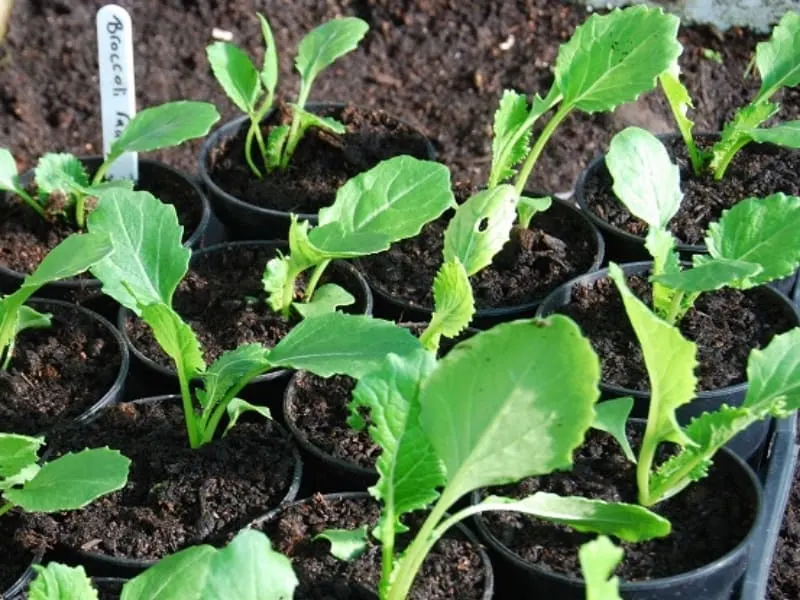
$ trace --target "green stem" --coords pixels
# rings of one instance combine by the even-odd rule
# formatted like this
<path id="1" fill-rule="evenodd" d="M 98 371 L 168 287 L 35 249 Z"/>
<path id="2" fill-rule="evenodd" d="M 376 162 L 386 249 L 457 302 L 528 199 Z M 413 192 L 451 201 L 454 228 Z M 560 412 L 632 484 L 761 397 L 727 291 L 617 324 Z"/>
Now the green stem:
<path id="1" fill-rule="evenodd" d="M 544 128 L 525 161 L 517 177 L 515 185 L 516 191 L 519 196 L 523 194 L 528 179 L 536 162 L 541 154 L 546 144 L 562 121 L 564 120 L 571 110 L 571 105 L 563 104 L 556 112 Z"/>
<path id="2" fill-rule="evenodd" d="M 665 316 L 665 321 L 671 325 L 675 325 L 680 307 L 684 297 L 685 292 L 679 291 L 681 292 L 675 292 L 669 307 L 667 314 Z"/>
<path id="3" fill-rule="evenodd" d="M 215 433 L 219 426 L 222 416 L 226 413 L 228 406 L 233 399 L 237 397 L 241 390 L 249 384 L 251 380 L 269 370 L 272 366 L 268 366 L 264 369 L 260 369 L 250 373 L 241 378 L 239 383 L 217 404 L 209 419 L 208 412 L 204 411 L 200 426 L 202 430 L 201 437 L 201 445 L 208 443 L 213 440 Z"/>
<path id="4" fill-rule="evenodd" d="M 83 194 L 79 194 L 76 199 L 75 206 L 75 220 L 77 228 L 82 230 L 85 226 L 86 220 L 86 212 L 85 208 L 86 196 Z"/>
<path id="5" fill-rule="evenodd" d="M 436 323 L 436 318 L 434 317 L 420 336 L 420 342 L 425 349 L 432 351 L 438 351 L 439 340 L 438 333 L 438 323 Z"/>
<path id="6" fill-rule="evenodd" d="M 300 140 L 299 130 L 300 124 L 299 111 L 293 111 L 291 124 L 280 162 L 280 166 L 281 170 L 285 170 L 294 151 Z M 312 81 L 301 83 L 301 88 L 298 96 L 297 107 L 300 109 L 304 109 L 309 94 Z"/>
<path id="7" fill-rule="evenodd" d="M 284 287 L 281 302 L 281 314 L 285 319 L 289 319 L 291 312 L 291 307 L 294 300 L 295 285 L 296 279 L 299 273 L 292 273 L 290 272 L 287 277 L 287 281 Z"/>
<path id="8" fill-rule="evenodd" d="M 8 512 L 15 506 L 13 503 L 9 501 L 4 504 L 0 507 L 0 516 L 1 516 Z"/>
<path id="9" fill-rule="evenodd" d="M 195 449 L 202 445 L 198 435 L 197 418 L 194 411 L 191 392 L 188 379 L 180 365 L 175 365 L 179 368 L 177 370 L 185 420 L 191 449 Z"/>
<path id="10" fill-rule="evenodd" d="M 640 505 L 647 506 L 652 505 L 649 486 L 651 468 L 659 441 L 656 437 L 657 420 L 654 415 L 648 415 L 646 427 L 638 459 L 636 474 L 638 490 L 638 499 Z"/>
<path id="11" fill-rule="evenodd" d="M 395 533 L 394 528 L 395 521 L 394 506 L 391 497 L 387 498 L 384 506 L 382 518 L 381 549 L 382 558 L 381 573 L 381 578 L 379 590 L 381 596 L 385 595 L 390 589 L 391 578 L 394 566 Z"/>
<path id="12" fill-rule="evenodd" d="M 321 263 L 317 264 L 309 280 L 303 296 L 306 302 L 310 302 L 316 289 L 322 275 L 331 261 L 331 259 L 324 259 Z"/>
<path id="13" fill-rule="evenodd" d="M 260 129 L 258 122 L 251 117 L 251 120 L 246 137 L 245 144 L 245 155 L 246 161 L 251 170 L 256 177 L 262 178 L 262 175 L 260 171 L 255 165 L 252 156 L 252 142 L 256 131 Z"/>
<path id="14" fill-rule="evenodd" d="M 728 151 L 716 165 L 714 172 L 714 178 L 716 182 L 722 180 L 731 162 L 735 156 L 744 146 L 748 144 L 750 140 L 745 137 L 745 139 L 740 141 L 733 146 L 731 150 Z"/>
<path id="15" fill-rule="evenodd" d="M 113 163 L 118 157 L 117 155 L 112 155 L 110 154 L 104 161 L 100 166 L 92 179 L 92 185 L 95 185 L 103 181 L 108 171 Z"/>
<path id="16" fill-rule="evenodd" d="M 14 190 L 17 195 L 31 208 L 42 218 L 46 218 L 45 212 L 42 206 L 36 201 L 26 192 L 20 188 Z"/>

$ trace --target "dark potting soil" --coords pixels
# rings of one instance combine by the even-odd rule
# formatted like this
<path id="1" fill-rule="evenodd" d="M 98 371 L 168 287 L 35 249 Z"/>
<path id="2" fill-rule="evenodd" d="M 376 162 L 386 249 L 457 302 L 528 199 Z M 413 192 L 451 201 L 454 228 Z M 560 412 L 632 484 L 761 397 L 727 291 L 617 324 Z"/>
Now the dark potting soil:
<path id="1" fill-rule="evenodd" d="M 624 559 L 615 573 L 625 580 L 635 581 L 672 576 L 701 567 L 731 551 L 745 538 L 755 519 L 755 507 L 745 491 L 733 487 L 726 472 L 712 468 L 708 477 L 690 486 L 677 495 L 652 507 L 655 512 L 671 522 L 673 531 L 666 537 L 638 543 L 620 542 L 625 551 Z M 592 430 L 576 453 L 572 470 L 537 478 L 528 478 L 516 485 L 491 489 L 492 493 L 520 498 L 542 491 L 566 496 L 574 495 L 612 502 L 637 503 L 636 466 L 625 458 L 616 442 L 607 434 Z M 596 536 L 576 532 L 568 527 L 555 525 L 517 513 L 505 512 L 487 512 L 483 517 L 490 530 L 501 542 L 526 561 L 556 572 L 581 578 L 577 551 L 579 546 Z M 629 426 L 628 435 L 634 450 L 638 448 L 642 435 Z M 668 456 L 667 452 L 659 452 L 661 461 Z"/>
<path id="2" fill-rule="evenodd" d="M 311 98 L 380 108 L 419 125 L 436 144 L 441 160 L 453 168 L 455 178 L 473 177 L 484 182 L 490 163 L 492 118 L 504 87 L 544 95 L 553 80 L 552 70 L 558 47 L 588 15 L 586 9 L 562 0 L 527 0 L 523 2 L 481 2 L 374 0 L 368 2 L 301 0 L 265 0 L 258 7 L 270 19 L 280 54 L 280 94 L 293 101 L 299 84 L 292 60 L 297 43 L 310 29 L 335 16 L 360 16 L 370 24 L 370 30 L 360 47 L 328 68 L 315 83 Z M 46 151 L 70 151 L 77 154 L 98 153 L 101 146 L 99 104 L 96 85 L 97 61 L 93 14 L 106 0 L 83 0 L 76 2 L 31 0 L 15 3 L 7 37 L 0 52 L 0 146 L 10 148 L 25 169 Z M 132 14 L 138 107 L 146 107 L 177 99 L 209 100 L 219 107 L 225 121 L 238 113 L 212 77 L 205 54 L 214 26 L 225 30 L 260 64 L 264 44 L 252 4 L 244 0 L 118 0 Z M 683 76 L 698 109 L 691 112 L 699 131 L 718 131 L 735 109 L 753 98 L 759 85 L 758 77 L 742 77 L 756 42 L 765 37 L 734 28 L 724 33 L 705 27 L 683 27 L 680 36 L 686 48 L 680 60 Z M 531 185 L 539 189 L 568 190 L 589 158 L 604 150 L 613 134 L 629 125 L 643 126 L 660 133 L 675 129 L 669 110 L 657 92 L 609 115 L 571 115 L 553 137 L 537 167 Z M 200 142 L 196 141 L 149 155 L 189 171 L 195 171 Z M 800 89 L 783 92 L 781 120 L 789 120 L 800 115 Z M 705 48 L 721 53 L 721 64 L 703 57 Z"/>
<path id="3" fill-rule="evenodd" d="M 764 144 L 750 144 L 736 155 L 722 180 L 717 182 L 712 175 L 707 173 L 697 176 L 693 172 L 686 148 L 682 138 L 674 138 L 665 144 L 672 159 L 681 169 L 681 188 L 684 194 L 680 208 L 669 224 L 670 231 L 684 244 L 702 245 L 709 224 L 718 220 L 723 211 L 750 197 L 764 197 L 780 191 L 788 195 L 800 195 L 800 151 L 780 148 Z M 631 214 L 618 199 L 612 189 L 613 179 L 603 163 L 601 168 L 595 169 L 585 182 L 585 197 L 591 210 L 601 218 L 616 227 L 632 234 L 644 237 L 648 229 L 646 223 Z M 700 144 L 709 149 L 711 144 Z"/>
<path id="4" fill-rule="evenodd" d="M 33 560 L 33 554 L 25 548 L 24 537 L 20 531 L 20 515 L 13 510 L 0 519 L 0 559 L 0 600 L 5 599 L 4 592 L 22 576 Z"/>
<path id="5" fill-rule="evenodd" d="M 198 449 L 190 449 L 180 402 L 141 405 L 126 403 L 114 406 L 90 424 L 75 428 L 49 441 L 49 447 L 60 453 L 91 447 L 110 446 L 132 460 L 129 479 L 124 489 L 97 500 L 82 510 L 51 515 L 25 515 L 25 529 L 49 547 L 57 545 L 114 556 L 144 559 L 157 559 L 191 545 L 219 542 L 245 525 L 255 517 L 278 505 L 290 488 L 294 467 L 293 446 L 288 436 L 269 419 L 240 422 L 224 436 Z"/>
<path id="6" fill-rule="evenodd" d="M 570 211 L 555 203 L 548 210 L 535 216 L 529 229 L 513 228 L 510 239 L 494 259 L 491 265 L 470 278 L 477 308 L 484 309 L 517 306 L 534 302 L 541 299 L 557 286 L 589 270 L 597 250 L 593 231 Z M 433 310 L 432 285 L 441 263 L 447 219 L 442 218 L 426 225 L 418 236 L 393 244 L 388 251 L 361 259 L 359 263 L 370 281 L 386 293 L 411 304 Z"/>
<path id="7" fill-rule="evenodd" d="M 358 584 L 376 591 L 380 579 L 381 547 L 372 543 L 362 556 L 351 562 L 340 561 L 331 555 L 329 543 L 323 540 L 311 541 L 313 537 L 326 529 L 356 529 L 367 523 L 372 529 L 380 516 L 378 503 L 370 499 L 346 499 L 330 501 L 321 496 L 314 496 L 309 502 L 292 504 L 280 512 L 276 519 L 260 527 L 268 536 L 277 550 L 290 557 L 300 584 L 294 595 L 295 600 L 327 599 L 346 600 L 360 598 L 348 584 Z M 468 600 L 481 598 L 484 584 L 484 570 L 480 556 L 469 542 L 451 532 L 436 544 L 426 558 L 416 578 L 409 597 L 413 600 L 432 600 L 449 599 Z M 424 520 L 417 515 L 411 515 L 404 520 L 413 533 L 418 530 Z M 400 551 L 411 542 L 410 533 L 398 537 L 396 551 Z"/>
<path id="8" fill-rule="evenodd" d="M 714 390 L 746 381 L 747 360 L 752 349 L 765 347 L 774 336 L 789 330 L 793 325 L 779 303 L 766 292 L 757 288 L 744 292 L 728 289 L 703 294 L 678 324 L 681 334 L 698 345 L 698 366 L 696 370 L 700 390 Z M 649 390 L 649 382 L 640 346 L 626 313 L 618 291 L 611 279 L 604 277 L 593 284 L 575 286 L 570 304 L 556 311 L 575 319 L 601 359 L 603 383 L 643 391 Z M 644 277 L 628 277 L 628 285 L 637 296 L 652 307 L 652 287 Z"/>
<path id="9" fill-rule="evenodd" d="M 7 372 L 0 371 L 0 421 L 3 431 L 32 435 L 45 432 L 78 416 L 100 400 L 111 387 L 119 373 L 121 358 L 119 346 L 108 330 L 76 309 L 59 307 L 53 311 L 53 324 L 50 328 L 26 330 L 19 335 L 10 366 Z"/>
<path id="10" fill-rule="evenodd" d="M 383 160 L 400 155 L 409 155 L 422 159 L 430 158 L 426 138 L 417 130 L 378 110 L 348 106 L 341 108 L 330 108 L 319 111 L 320 116 L 331 117 L 345 125 L 347 132 L 339 136 L 316 128 L 310 129 L 301 140 L 285 172 L 277 170 L 261 178 L 254 176 L 245 159 L 245 140 L 247 126 L 243 127 L 237 135 L 212 152 L 210 158 L 210 174 L 215 183 L 226 192 L 251 204 L 264 208 L 293 213 L 317 213 L 319 209 L 332 204 L 338 190 L 348 179 L 373 167 Z M 265 141 L 277 125 L 289 125 L 292 116 L 282 103 L 272 119 L 261 125 Z M 263 173 L 264 165 L 255 146 L 254 157 L 255 164 Z"/>
<path id="11" fill-rule="evenodd" d="M 25 274 L 31 273 L 51 250 L 71 234 L 76 233 L 77 229 L 70 223 L 57 217 L 52 220 L 44 220 L 24 203 L 9 194 L 0 194 L 0 266 Z M 156 185 L 147 186 L 149 191 L 155 191 L 155 195 L 164 202 L 175 206 L 180 224 L 184 227 L 184 241 L 189 238 L 199 225 L 202 214 L 202 206 L 194 193 L 188 195 L 186 188 L 175 179 L 170 177 L 162 180 Z M 84 278 L 91 277 L 85 273 Z"/>
<path id="12" fill-rule="evenodd" d="M 124 583 L 120 581 L 104 579 L 99 581 L 96 579 L 93 580 L 93 584 L 98 593 L 98 600 L 119 600 Z"/>

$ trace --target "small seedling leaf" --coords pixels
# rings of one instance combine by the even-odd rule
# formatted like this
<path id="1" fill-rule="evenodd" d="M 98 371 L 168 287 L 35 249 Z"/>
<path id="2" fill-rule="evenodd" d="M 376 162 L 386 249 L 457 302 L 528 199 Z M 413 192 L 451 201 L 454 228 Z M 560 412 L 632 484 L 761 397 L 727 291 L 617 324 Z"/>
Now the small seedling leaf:
<path id="1" fill-rule="evenodd" d="M 362 555 L 368 547 L 368 527 L 365 525 L 357 529 L 352 530 L 342 529 L 328 529 L 317 535 L 312 539 L 315 541 L 321 539 L 327 540 L 330 544 L 330 554 L 341 561 L 349 561 L 354 560 Z"/>
<path id="2" fill-rule="evenodd" d="M 329 66 L 339 58 L 355 49 L 370 27 L 365 21 L 354 17 L 333 19 L 317 27 L 307 34 L 299 44 L 295 64 L 297 70 L 301 76 L 304 86 L 309 87 L 318 74 Z"/>
<path id="3" fill-rule="evenodd" d="M 619 578 L 612 576 L 617 566 L 623 558 L 624 550 L 615 546 L 606 536 L 601 536 L 594 540 L 583 544 L 579 550 L 579 559 L 587 593 L 587 600 L 622 600 L 619 591 Z"/>
<path id="4" fill-rule="evenodd" d="M 306 303 L 297 302 L 292 305 L 304 318 L 322 315 L 336 311 L 339 307 L 349 306 L 355 304 L 355 298 L 345 289 L 335 284 L 327 284 L 318 288 L 315 292 L 311 301 Z"/>
<path id="5" fill-rule="evenodd" d="M 634 405 L 634 399 L 629 396 L 614 399 L 598 403 L 595 407 L 595 417 L 592 427 L 610 434 L 618 443 L 626 456 L 632 463 L 636 463 L 636 458 L 627 436 L 626 429 L 628 419 L 631 411 Z"/>
<path id="6" fill-rule="evenodd" d="M 216 42 L 207 47 L 207 56 L 213 72 L 217 80 L 232 102 L 243 112 L 247 114 L 253 113 L 256 101 L 261 91 L 259 73 L 246 53 L 234 45 L 226 42 Z"/>
<path id="7" fill-rule="evenodd" d="M 36 574 L 29 587 L 28 600 L 97 600 L 98 595 L 83 567 L 71 567 L 54 562 L 50 562 L 46 567 L 42 565 L 34 565 L 33 568 Z"/>

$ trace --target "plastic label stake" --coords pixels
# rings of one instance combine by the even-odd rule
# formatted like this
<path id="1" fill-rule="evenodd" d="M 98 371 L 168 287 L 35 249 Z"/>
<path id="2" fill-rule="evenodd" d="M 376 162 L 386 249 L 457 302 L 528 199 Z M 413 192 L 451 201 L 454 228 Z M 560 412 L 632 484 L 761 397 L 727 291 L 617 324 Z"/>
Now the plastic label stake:
<path id="1" fill-rule="evenodd" d="M 97 12 L 96 21 L 97 31 L 103 143 L 104 156 L 108 155 L 112 144 L 121 134 L 128 122 L 136 114 L 133 58 L 132 23 L 129 13 L 118 5 L 110 4 L 104 6 Z M 121 178 L 138 179 L 138 153 L 128 152 L 115 161 L 108 172 L 108 178 Z"/>

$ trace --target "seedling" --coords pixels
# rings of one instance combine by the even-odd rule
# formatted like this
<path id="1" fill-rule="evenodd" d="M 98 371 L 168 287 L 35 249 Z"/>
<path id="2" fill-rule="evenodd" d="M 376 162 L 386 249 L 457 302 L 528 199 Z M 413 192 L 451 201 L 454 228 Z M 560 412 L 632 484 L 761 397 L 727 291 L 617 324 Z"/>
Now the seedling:
<path id="1" fill-rule="evenodd" d="M 0 189 L 14 194 L 44 219 L 63 217 L 80 229 L 84 229 L 88 207 L 110 191 L 122 189 L 133 189 L 134 182 L 124 179 L 103 181 L 112 164 L 125 152 L 146 152 L 175 146 L 187 140 L 205 136 L 220 116 L 212 104 L 203 102 L 181 101 L 169 103 L 143 110 L 130 120 L 123 132 L 112 145 L 109 154 L 91 179 L 81 161 L 73 155 L 65 153 L 49 153 L 40 158 L 34 172 L 36 192 L 31 195 L 21 183 L 15 161 L 8 150 L 0 148 Z"/>
<path id="2" fill-rule="evenodd" d="M 611 575 L 624 556 L 624 551 L 612 543 L 610 539 L 605 536 L 599 536 L 598 538 L 582 545 L 579 550 L 579 560 L 586 587 L 586 600 L 622 600 L 619 591 L 619 578 Z"/>
<path id="3" fill-rule="evenodd" d="M 425 224 L 437 218 L 448 208 L 456 205 L 450 186 L 450 176 L 446 167 L 435 162 L 419 160 L 409 156 L 399 156 L 382 162 L 370 170 L 351 179 L 337 191 L 335 203 L 319 211 L 318 226 L 311 229 L 308 222 L 300 222 L 293 216 L 289 234 L 290 254 L 270 260 L 266 266 L 263 280 L 270 307 L 289 319 L 292 309 L 304 316 L 325 313 L 354 302 L 352 296 L 339 286 L 328 284 L 316 290 L 322 274 L 333 259 L 354 258 L 387 250 L 394 242 L 417 235 Z M 313 271 L 299 301 L 295 300 L 298 276 L 313 267 Z"/>
<path id="4" fill-rule="evenodd" d="M 245 402 L 236 396 L 255 377 L 275 368 L 304 369 L 324 377 L 339 373 L 359 377 L 375 366 L 391 348 L 409 349 L 419 347 L 419 343 L 409 332 L 395 328 L 388 322 L 333 312 L 303 320 L 271 350 L 257 344 L 246 344 L 223 354 L 210 366 L 206 365 L 197 336 L 172 306 L 174 291 L 187 273 L 191 251 L 181 244 L 183 228 L 179 225 L 174 207 L 162 203 L 149 193 L 114 190 L 89 217 L 89 232 L 105 235 L 114 241 L 116 252 L 95 264 L 91 271 L 103 284 L 103 291 L 143 319 L 150 327 L 162 350 L 174 361 L 180 388 L 188 437 L 192 449 L 213 441 L 223 416 L 228 415 L 228 430 L 234 425 L 242 413 L 250 410 L 269 418 L 268 409 Z M 195 379 L 200 386 L 193 392 L 190 384 Z"/>
<path id="5" fill-rule="evenodd" d="M 253 160 L 252 152 L 253 140 L 258 144 L 263 164 L 267 172 L 286 169 L 300 140 L 310 127 L 317 127 L 334 134 L 342 134 L 346 131 L 343 124 L 331 118 L 318 116 L 305 109 L 312 85 L 318 75 L 338 59 L 356 48 L 368 29 L 367 22 L 353 17 L 335 19 L 318 26 L 301 40 L 295 60 L 295 66 L 301 78 L 299 95 L 296 103 L 290 105 L 292 118 L 290 125 L 276 125 L 265 142 L 260 126 L 261 122 L 273 107 L 279 72 L 277 50 L 269 23 L 262 14 L 257 13 L 261 25 L 265 46 L 263 63 L 259 71 L 244 51 L 229 42 L 216 42 L 207 48 L 208 59 L 215 77 L 232 102 L 251 119 L 245 142 L 245 158 L 255 176 L 262 177 L 262 173 Z"/>
<path id="6" fill-rule="evenodd" d="M 123 456 L 118 451 L 107 448 L 87 449 L 77 453 L 69 453 L 40 465 L 38 461 L 38 452 L 44 444 L 44 438 L 7 433 L 0 433 L 0 516 L 17 507 L 27 512 L 49 513 L 76 510 L 85 506 L 100 497 L 122 488 L 127 482 L 130 460 Z"/>
<path id="7" fill-rule="evenodd" d="M 665 148 L 656 137 L 642 129 L 631 127 L 618 134 L 612 141 L 605 161 L 614 181 L 613 190 L 630 212 L 648 224 L 645 246 L 654 260 L 651 279 L 653 283 L 653 302 L 656 313 L 671 324 L 677 323 L 692 306 L 701 293 L 727 287 L 745 290 L 792 274 L 800 264 L 800 198 L 778 193 L 765 198 L 747 198 L 723 213 L 719 221 L 709 226 L 705 243 L 709 255 L 693 255 L 693 268 L 682 270 L 675 248 L 676 240 L 666 226 L 678 210 L 682 199 L 679 168 L 671 162 Z"/>
<path id="8" fill-rule="evenodd" d="M 518 321 L 500 325 L 460 343 L 438 363 L 431 352 L 419 350 L 402 355 L 389 354 L 381 366 L 360 379 L 354 391 L 354 405 L 350 423 L 359 429 L 367 426 L 358 408 L 369 409 L 371 438 L 384 450 L 376 463 L 380 481 L 369 492 L 383 504 L 379 525 L 370 533 L 381 544 L 382 568 L 380 598 L 394 600 L 406 598 L 424 557 L 451 526 L 470 516 L 485 511 L 517 511 L 586 531 L 611 534 L 631 542 L 666 535 L 670 530 L 669 522 L 641 507 L 538 492 L 522 500 L 493 496 L 451 515 L 446 514 L 460 498 L 476 489 L 505 484 L 571 467 L 573 454 L 593 421 L 600 374 L 599 359 L 574 322 L 558 314 L 545 320 Z M 366 547 L 370 535 L 364 527 L 347 533 L 337 529 L 326 534 L 335 555 L 357 555 L 352 546 Z M 412 511 L 430 509 L 429 515 L 402 554 L 396 548 L 396 535 L 407 530 L 401 519 Z"/>
<path id="9" fill-rule="evenodd" d="M 638 500 L 644 506 L 652 506 L 679 493 L 692 483 L 706 476 L 715 454 L 737 434 L 756 422 L 771 417 L 784 418 L 793 414 L 800 406 L 800 363 L 797 359 L 797 350 L 800 346 L 800 327 L 774 337 L 765 350 L 752 350 L 747 366 L 748 388 L 744 402 L 738 407 L 722 406 L 718 411 L 703 413 L 684 428 L 677 424 L 676 410 L 694 399 L 697 345 L 683 338 L 678 329 L 659 318 L 628 289 L 622 270 L 612 262 L 609 272 L 621 295 L 629 318 L 641 346 L 650 381 L 651 394 L 647 423 L 637 460 Z M 664 441 L 681 445 L 680 452 L 654 470 L 653 465 L 657 449 Z"/>
<path id="10" fill-rule="evenodd" d="M 774 29 L 770 40 L 757 44 L 755 62 L 761 77 L 761 87 L 752 102 L 738 110 L 731 121 L 725 125 L 719 139 L 707 153 L 697 147 L 692 132 L 694 124 L 687 116 L 688 109 L 692 107 L 692 100 L 686 88 L 681 82 L 679 69 L 676 65 L 661 75 L 660 82 L 688 151 L 694 172 L 698 175 L 709 170 L 717 181 L 723 178 L 730 163 L 738 152 L 751 142 L 769 143 L 792 148 L 800 148 L 800 121 L 791 121 L 769 128 L 759 127 L 779 111 L 780 105 L 770 100 L 779 90 L 800 85 L 800 12 L 788 12 Z"/>
<path id="11" fill-rule="evenodd" d="M 73 234 L 65 239 L 48 254 L 34 272 L 26 277 L 17 291 L 0 299 L 0 372 L 7 369 L 13 356 L 16 337 L 25 329 L 50 327 L 51 315 L 40 313 L 24 303 L 43 286 L 58 280 L 73 277 L 85 271 L 112 252 L 113 248 L 110 238 L 102 234 Z"/>

